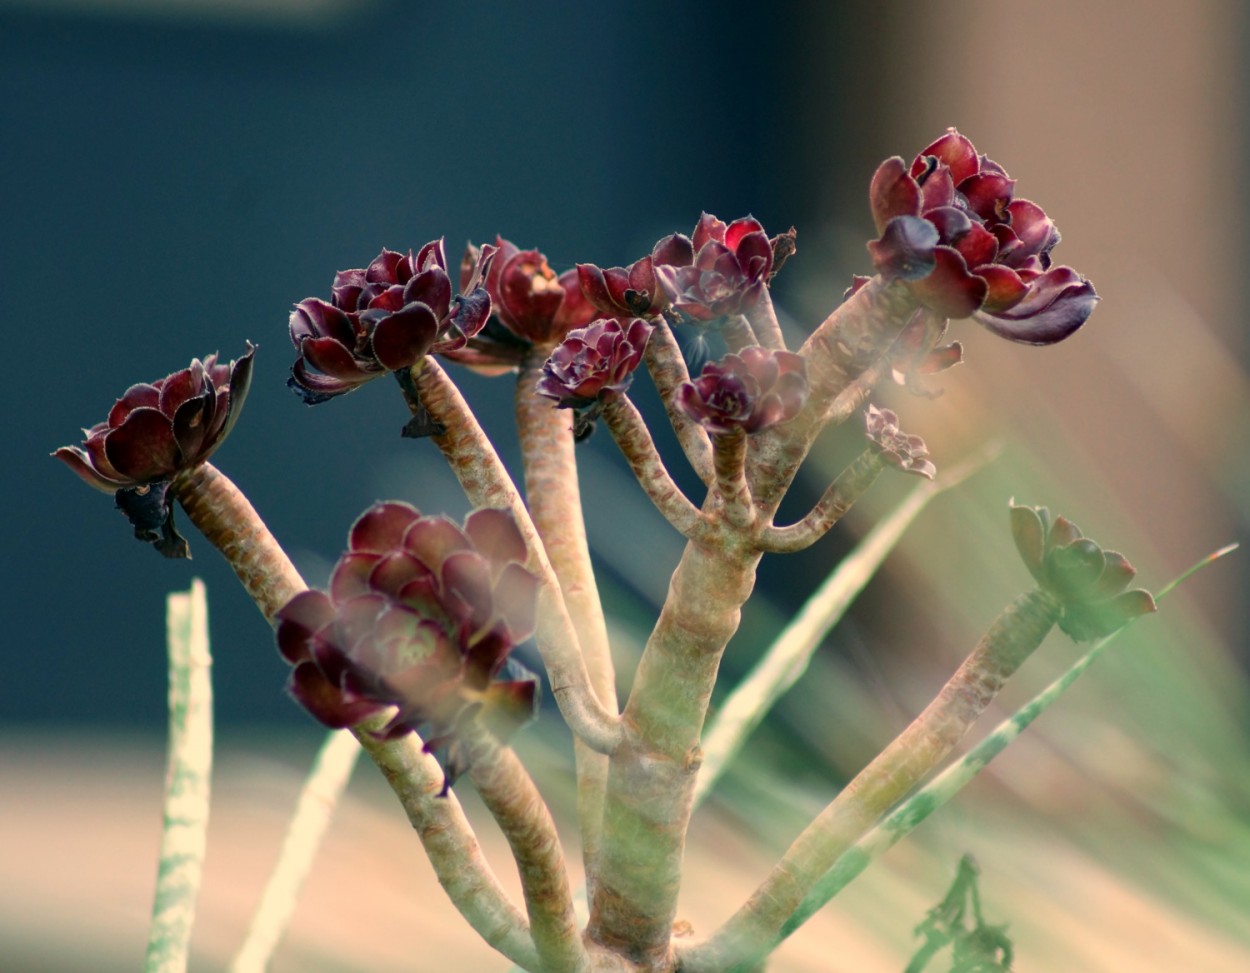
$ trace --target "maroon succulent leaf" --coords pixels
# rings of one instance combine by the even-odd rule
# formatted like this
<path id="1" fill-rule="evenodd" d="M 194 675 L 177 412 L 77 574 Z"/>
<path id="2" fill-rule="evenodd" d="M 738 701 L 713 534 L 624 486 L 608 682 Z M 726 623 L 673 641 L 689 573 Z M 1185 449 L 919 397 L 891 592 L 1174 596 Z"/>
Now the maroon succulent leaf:
<path id="1" fill-rule="evenodd" d="M 288 688 L 291 695 L 324 725 L 347 728 L 393 707 L 391 719 L 374 733 L 383 740 L 420 730 L 433 745 L 452 745 L 463 722 L 482 714 L 485 726 L 497 735 L 513 732 L 535 712 L 538 680 L 509 658 L 512 649 L 533 632 L 538 589 L 537 578 L 523 566 L 529 550 L 509 511 L 480 509 L 468 517 L 463 528 L 442 517 L 426 517 L 406 503 L 377 503 L 362 514 L 349 531 L 348 550 L 335 566 L 328 592 L 308 591 L 296 596 L 277 613 L 276 639 L 281 656 L 294 666 Z M 459 769 L 454 759 L 444 765 L 449 784 Z"/>
<path id="2" fill-rule="evenodd" d="M 179 473 L 208 460 L 232 429 L 250 388 L 255 347 L 249 341 L 246 353 L 228 364 L 219 364 L 217 354 L 193 360 L 188 367 L 155 382 L 133 385 L 114 403 L 105 421 L 85 430 L 82 445 L 61 447 L 53 453 L 89 486 L 114 494 L 117 507 L 128 516 L 137 538 L 151 543 L 168 558 L 188 558 L 190 549 L 173 525 L 173 508 L 168 489 L 171 480 Z"/>
<path id="3" fill-rule="evenodd" d="M 801 410 L 808 396 L 805 361 L 797 354 L 750 346 L 717 361 L 705 364 L 699 376 L 692 381 L 683 383 L 676 391 L 676 404 L 682 412 L 713 435 L 729 435 L 740 431 L 749 434 L 789 421 Z"/>
<path id="4" fill-rule="evenodd" d="M 1064 517 L 1052 518 L 1047 508 L 1016 505 L 1013 501 L 1010 507 L 1011 528 L 1016 545 L 1030 573 L 1039 584 L 1063 603 L 1060 628 L 1076 641 L 1084 641 L 1104 637 L 1138 616 L 1157 610 L 1153 597 L 1144 589 L 1127 589 L 1136 573 L 1124 556 L 1114 551 L 1105 551 L 1094 541 L 1084 536 L 1076 525 Z"/>
<path id="5" fill-rule="evenodd" d="M 1056 343 L 1071 335 L 1090 317 L 1098 298 L 1092 284 L 1068 267 L 1052 267 L 1050 253 L 1060 240 L 1060 234 L 1040 206 L 1028 200 L 1014 198 L 1015 181 L 998 164 L 980 154 L 966 137 L 951 129 L 918 155 L 909 168 L 897 156 L 880 164 L 870 184 L 869 202 L 880 238 L 868 244 L 877 271 L 887 278 L 903 279 L 921 304 L 948 318 L 972 318 L 994 333 L 1020 343 L 1043 345 Z M 929 223 L 937 235 L 920 231 L 919 223 Z"/>
<path id="6" fill-rule="evenodd" d="M 484 326 L 490 310 L 490 300 L 482 283 L 494 260 L 496 247 L 485 247 L 477 252 L 460 295 L 453 295 L 442 239 L 426 243 L 416 254 L 384 250 L 366 267 L 337 272 L 329 301 L 312 297 L 297 303 L 289 319 L 289 333 L 298 355 L 287 384 L 309 405 L 319 404 L 390 372 L 406 370 L 429 353 L 448 354 L 464 347 Z"/>

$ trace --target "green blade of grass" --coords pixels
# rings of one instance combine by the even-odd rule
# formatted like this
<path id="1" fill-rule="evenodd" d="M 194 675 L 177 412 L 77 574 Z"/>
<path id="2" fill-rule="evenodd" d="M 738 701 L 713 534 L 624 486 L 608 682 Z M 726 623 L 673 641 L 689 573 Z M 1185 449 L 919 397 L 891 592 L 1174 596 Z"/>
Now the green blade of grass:
<path id="1" fill-rule="evenodd" d="M 209 808 L 213 739 L 211 671 L 205 588 L 200 579 L 193 580 L 190 591 L 171 593 L 167 600 L 167 636 L 169 667 L 169 748 L 165 783 L 164 820 L 158 875 L 145 964 L 145 973 L 179 973 L 187 968 L 189 944 L 202 872 Z"/>

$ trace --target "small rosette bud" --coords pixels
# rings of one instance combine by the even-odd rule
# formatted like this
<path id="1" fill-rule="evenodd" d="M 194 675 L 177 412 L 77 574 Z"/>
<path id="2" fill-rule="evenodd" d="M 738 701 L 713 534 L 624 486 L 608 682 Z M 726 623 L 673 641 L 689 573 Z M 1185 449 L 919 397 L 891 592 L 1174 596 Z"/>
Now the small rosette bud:
<path id="1" fill-rule="evenodd" d="M 113 406 L 106 420 L 84 431 L 85 439 L 81 446 L 64 446 L 53 453 L 90 486 L 115 495 L 116 503 L 131 521 L 137 539 L 152 543 L 165 557 L 189 557 L 189 547 L 174 527 L 170 482 L 177 474 L 207 460 L 233 428 L 250 388 L 254 347 L 249 342 L 247 351 L 238 359 L 223 365 L 215 353 L 159 380 L 131 386 Z"/>
<path id="2" fill-rule="evenodd" d="M 1083 536 L 1079 528 L 1063 516 L 1052 518 L 1047 508 L 1017 505 L 1013 502 L 1010 507 L 1012 532 L 1017 548 L 1029 571 L 1040 586 L 1057 597 L 1064 606 L 1059 627 L 1076 641 L 1087 641 L 1108 635 L 1136 617 L 1157 610 L 1153 597 L 1144 589 L 1127 589 L 1137 572 L 1120 553 L 1104 550 L 1095 542 Z"/>
<path id="3" fill-rule="evenodd" d="M 470 514 L 461 528 L 443 517 L 427 517 L 406 503 L 375 503 L 350 529 L 348 550 L 335 566 L 328 591 L 307 590 L 294 598 L 276 614 L 278 650 L 293 667 L 288 692 L 318 720 L 331 728 L 351 727 L 394 706 L 394 715 L 375 734 L 383 740 L 418 730 L 426 735 L 426 750 L 446 748 L 445 770 L 450 784 L 461 768 L 456 730 L 474 718 L 503 741 L 533 717 L 538 703 L 538 679 L 508 657 L 514 646 L 533 634 L 538 580 L 524 567 L 526 544 L 510 512 L 486 508 Z"/>
<path id="4" fill-rule="evenodd" d="M 572 330 L 587 325 L 596 315 L 594 306 L 582 295 L 577 269 L 571 269 L 558 275 L 549 266 L 546 257 L 538 250 L 521 250 L 510 241 L 497 237 L 495 247 L 468 245 L 461 266 L 462 280 L 466 280 L 484 250 L 496 250 L 497 254 L 483 280 L 483 284 L 490 298 L 493 315 L 484 329 L 462 348 L 450 353 L 447 357 L 487 374 L 495 374 L 518 367 L 533 346 L 549 348 L 558 343 Z"/>
<path id="5" fill-rule="evenodd" d="M 936 466 L 931 462 L 928 449 L 923 439 L 917 435 L 906 434 L 900 429 L 896 413 L 888 409 L 879 409 L 870 403 L 865 412 L 866 434 L 869 441 L 878 450 L 881 457 L 888 464 L 905 472 L 931 479 L 936 475 Z"/>
<path id="6" fill-rule="evenodd" d="M 705 212 L 696 227 L 690 244 L 691 258 L 686 260 L 687 248 L 678 244 L 686 238 L 668 238 L 657 245 L 657 252 L 663 244 L 668 253 L 662 257 L 653 254 L 654 274 L 668 304 L 675 310 L 694 320 L 704 322 L 747 311 L 758 303 L 773 269 L 773 245 L 758 221 L 747 216 L 727 224 Z"/>
<path id="7" fill-rule="evenodd" d="M 571 331 L 544 364 L 537 388 L 540 394 L 555 400 L 558 408 L 585 408 L 611 395 L 622 394 L 628 389 L 653 329 L 648 322 L 639 317 L 627 320 L 603 319 L 594 321 L 587 327 Z"/>
<path id="8" fill-rule="evenodd" d="M 682 384 L 676 391 L 676 403 L 682 412 L 713 435 L 728 435 L 739 431 L 752 434 L 794 418 L 806 402 L 808 394 L 805 363 L 799 355 L 789 352 L 768 350 L 758 346 L 751 346 L 704 366 L 697 379 Z"/>
<path id="9" fill-rule="evenodd" d="M 1013 197 L 1015 182 L 999 164 L 979 153 L 968 139 L 952 129 L 921 152 L 909 168 L 899 156 L 884 161 L 873 176 L 869 200 L 880 237 L 868 245 L 877 271 L 887 278 L 903 279 L 922 304 L 945 318 L 972 318 L 1001 337 L 1028 344 L 1047 345 L 1066 339 L 1087 320 L 1099 298 L 1090 282 L 1068 267 L 1052 266 L 1050 253 L 1061 237 L 1041 207 L 1030 201 Z"/>
<path id="10" fill-rule="evenodd" d="M 429 353 L 449 353 L 460 349 L 484 327 L 492 306 L 481 280 L 492 264 L 494 247 L 482 248 L 460 294 L 454 296 L 441 238 L 426 244 L 415 254 L 384 250 L 368 267 L 338 272 L 333 283 L 331 301 L 310 297 L 297 304 L 289 320 L 289 334 L 298 354 L 288 385 L 309 405 L 319 404 L 389 372 L 407 369 Z"/>

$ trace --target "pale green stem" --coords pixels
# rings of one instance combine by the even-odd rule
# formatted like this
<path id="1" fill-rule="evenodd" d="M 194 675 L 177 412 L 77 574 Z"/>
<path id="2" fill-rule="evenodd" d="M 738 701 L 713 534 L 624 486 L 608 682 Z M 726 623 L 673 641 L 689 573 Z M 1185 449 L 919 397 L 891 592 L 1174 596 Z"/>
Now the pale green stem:
<path id="1" fill-rule="evenodd" d="M 339 800 L 347 785 L 362 748 L 350 731 L 338 730 L 328 734 L 303 785 L 277 861 L 252 920 L 245 940 L 230 966 L 230 973 L 263 973 L 293 914 L 304 881 L 308 874 Z"/>
<path id="2" fill-rule="evenodd" d="M 605 620 L 588 548 L 575 454 L 572 410 L 556 408 L 552 400 L 537 393 L 537 385 L 546 356 L 544 349 L 531 350 L 517 379 L 515 406 L 529 512 L 563 596 L 587 670 L 592 691 L 608 713 L 618 715 L 615 678 Z M 593 881 L 601 839 L 604 797 L 608 771 L 606 757 L 575 735 L 579 818 L 585 871 L 589 881 Z"/>
<path id="3" fill-rule="evenodd" d="M 542 973 L 586 973 L 590 960 L 574 912 L 571 889 L 559 836 L 547 806 L 527 771 L 511 749 L 501 745 L 484 730 L 471 728 L 464 733 L 468 751 L 468 775 L 507 840 L 518 868 L 532 935 Z"/>
<path id="4" fill-rule="evenodd" d="M 998 726 L 985 738 L 890 813 L 874 828 L 855 843 L 822 878 L 783 927 L 774 947 L 796 930 L 865 869 L 868 865 L 950 800 L 978 775 L 992 760 L 1018 738 L 1039 715 L 1054 704 L 1124 630 L 1127 625 L 1098 641 L 1065 672 Z M 1169 592 L 1198 570 L 1237 548 L 1234 543 L 1209 555 L 1164 587 L 1154 598 L 1160 604 Z"/>
<path id="5" fill-rule="evenodd" d="M 187 968 L 189 947 L 206 846 L 213 748 L 211 665 L 204 584 L 195 578 L 188 593 L 171 593 L 167 600 L 167 636 L 169 667 L 169 749 L 165 784 L 164 823 L 155 896 L 145 964 L 145 973 L 180 973 Z"/>
<path id="6" fill-rule="evenodd" d="M 422 405 L 444 431 L 431 437 L 445 457 L 473 506 L 510 509 L 529 547 L 527 566 L 540 578 L 536 634 L 536 643 L 546 668 L 552 694 L 572 732 L 598 753 L 611 753 L 621 740 L 621 726 L 614 705 L 610 708 L 596 694 L 562 590 L 539 533 L 514 482 L 456 386 L 436 362 L 427 358 L 414 365 L 411 374 Z"/>

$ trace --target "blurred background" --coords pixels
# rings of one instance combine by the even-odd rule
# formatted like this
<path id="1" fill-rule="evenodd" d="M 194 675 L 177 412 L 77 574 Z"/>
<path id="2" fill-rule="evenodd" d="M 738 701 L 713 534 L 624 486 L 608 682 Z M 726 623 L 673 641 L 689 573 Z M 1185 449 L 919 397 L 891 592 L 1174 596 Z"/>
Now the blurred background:
<path id="1" fill-rule="evenodd" d="M 222 970 L 241 936 L 320 730 L 280 692 L 286 674 L 268 629 L 219 556 L 188 527 L 194 561 L 173 564 L 131 539 L 123 517 L 46 455 L 101 418 L 130 383 L 158 378 L 214 350 L 231 359 L 258 342 L 257 372 L 244 417 L 214 461 L 245 491 L 312 584 L 324 581 L 352 519 L 376 498 L 400 498 L 460 517 L 466 504 L 432 444 L 399 439 L 407 410 L 388 382 L 309 410 L 283 386 L 293 356 L 284 328 L 293 302 L 328 292 L 334 272 L 443 235 L 453 260 L 465 242 L 503 236 L 544 250 L 554 267 L 627 264 L 707 210 L 727 220 L 751 212 L 774 234 L 796 225 L 799 248 L 773 292 L 796 343 L 836 304 L 852 273 L 869 271 L 867 182 L 880 159 L 914 154 L 953 124 L 1018 179 L 1017 194 L 1041 203 L 1065 235 L 1055 257 L 1094 280 L 1103 300 L 1087 328 L 1053 349 L 1019 347 L 957 321 L 968 364 L 938 377 L 933 401 L 888 388 L 878 397 L 927 440 L 941 470 L 993 438 L 1007 445 L 998 463 L 932 503 L 696 820 L 682 912 L 705 934 L 735 908 L 806 821 L 930 698 L 998 609 L 1029 583 L 1007 533 L 1007 499 L 1048 505 L 1130 559 L 1154 589 L 1206 553 L 1246 534 L 1250 513 L 1250 416 L 1245 313 L 1246 10 L 1232 0 L 1056 0 L 1043 6 L 962 0 L 775 4 L 415 4 L 379 0 L 0 0 L 0 282 L 13 332 L 31 323 L 38 339 L 2 383 L 4 454 L 27 478 L 8 477 L 0 728 L 0 972 L 134 969 L 142 952 L 155 867 L 165 724 L 164 595 L 200 575 L 208 583 L 221 756 L 194 970 Z M 1247 720 L 1245 555 L 1204 572 L 1124 637 L 1059 706 L 951 806 L 897 848 L 787 944 L 774 969 L 855 973 L 901 971 L 915 947 L 911 929 L 940 898 L 965 850 L 980 860 L 987 918 L 1011 924 L 1020 970 L 1229 972 L 1250 968 L 1250 751 Z M 332 971 L 507 968 L 451 915 L 386 789 L 363 767 L 273 970 Z M 590 533 L 623 673 L 643 641 L 680 550 L 600 432 L 581 451 Z M 725 664 L 727 681 L 749 668 L 805 596 L 911 485 L 885 479 L 835 533 L 804 555 L 769 560 Z M 555 802 L 566 799 L 571 759 L 556 717 L 519 742 Z M 785 511 L 796 517 L 860 447 L 850 427 L 823 440 Z M 511 463 L 511 382 L 464 376 L 463 386 Z M 1056 633 L 1005 695 L 1004 708 L 1024 700 L 1077 656 Z"/>

